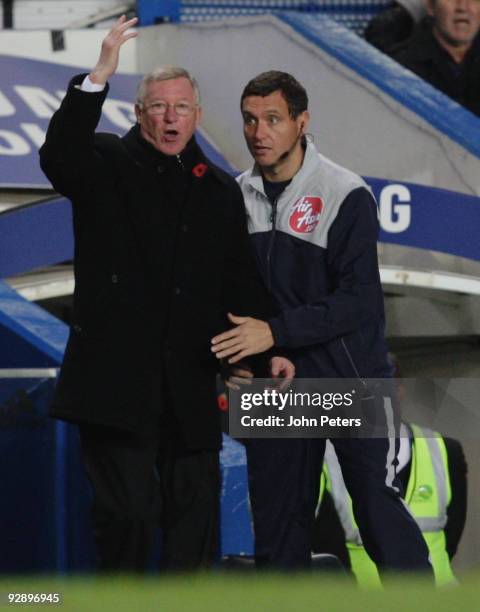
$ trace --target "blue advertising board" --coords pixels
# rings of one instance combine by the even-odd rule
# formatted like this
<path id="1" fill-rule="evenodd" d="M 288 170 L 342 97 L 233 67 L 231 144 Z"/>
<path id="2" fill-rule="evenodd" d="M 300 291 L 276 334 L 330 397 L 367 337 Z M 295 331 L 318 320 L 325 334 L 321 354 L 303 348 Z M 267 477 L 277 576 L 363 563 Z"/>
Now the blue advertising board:
<path id="1" fill-rule="evenodd" d="M 50 117 L 60 103 L 70 78 L 78 71 L 74 68 L 41 61 L 5 56 L 0 56 L 0 69 L 2 76 L 0 87 L 0 187 L 49 187 L 48 181 L 41 171 L 38 162 L 38 148 L 43 142 Z M 366 177 L 378 201 L 381 230 L 380 235 L 381 242 L 442 252 L 480 261 L 480 244 L 476 237 L 476 228 L 480 228 L 480 198 L 443 189 L 370 177 Z M 67 200 L 62 200 L 0 214 L 0 278 L 10 276 L 70 259 L 73 252 L 70 211 Z M 99 129 L 122 134 L 130 128 L 134 120 L 133 103 L 138 77 L 130 75 L 115 75 L 111 81 L 111 91 L 104 105 Z M 214 162 L 233 173 L 233 169 L 218 151 L 199 132 L 198 137 L 201 145 Z M 52 242 L 52 234 L 59 238 Z"/>
<path id="2" fill-rule="evenodd" d="M 379 238 L 380 242 L 441 252 L 474 260 L 480 260 L 480 243 L 478 236 L 480 225 L 480 198 L 444 189 L 418 185 L 401 181 L 396 182 L 372 177 L 364 177 L 374 193 L 379 207 L 380 233 Z"/>
<path id="3" fill-rule="evenodd" d="M 40 169 L 38 161 L 38 149 L 43 144 L 48 123 L 53 113 L 59 106 L 71 78 L 84 70 L 42 61 L 0 55 L 0 73 L 2 77 L 0 85 L 0 187 L 18 187 L 49 188 L 50 184 Z M 98 129 L 102 131 L 124 134 L 135 122 L 133 101 L 139 79 L 138 75 L 126 75 L 116 74 L 110 81 L 110 93 L 103 107 L 102 117 Z M 220 154 L 203 136 L 200 130 L 197 135 L 201 146 L 212 161 L 228 170 L 232 169 Z"/>
<path id="4" fill-rule="evenodd" d="M 480 261 L 480 241 L 476 238 L 480 227 L 480 198 L 442 189 L 422 186 L 409 183 L 388 181 L 376 178 L 366 177 L 366 181 L 371 187 L 378 201 L 380 226 L 380 242 L 441 252 L 474 260 Z M 58 198 L 8 211 L 0 215 L 0 278 L 11 277 L 37 268 L 50 266 L 73 258 L 73 235 L 70 202 L 65 198 Z"/>

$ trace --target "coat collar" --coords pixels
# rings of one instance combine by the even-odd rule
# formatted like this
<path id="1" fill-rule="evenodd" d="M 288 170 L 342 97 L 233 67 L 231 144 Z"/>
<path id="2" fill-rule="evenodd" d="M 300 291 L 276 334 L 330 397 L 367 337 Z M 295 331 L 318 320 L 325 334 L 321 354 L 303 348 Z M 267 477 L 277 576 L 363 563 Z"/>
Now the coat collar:
<path id="1" fill-rule="evenodd" d="M 127 147 L 138 163 L 157 166 L 161 165 L 167 168 L 172 167 L 177 167 L 180 163 L 187 171 L 191 171 L 196 164 L 204 161 L 204 157 L 202 152 L 196 141 L 195 136 L 191 138 L 184 149 L 177 155 L 166 155 L 159 151 L 143 138 L 140 132 L 140 127 L 136 123 L 127 133 L 122 139 Z"/>
<path id="2" fill-rule="evenodd" d="M 286 187 L 285 191 L 304 181 L 313 173 L 317 172 L 319 161 L 319 155 L 315 145 L 311 142 L 307 142 L 305 153 L 302 165 L 298 171 L 293 177 L 291 183 Z M 252 188 L 261 193 L 266 197 L 261 171 L 258 165 L 256 164 L 247 172 L 246 181 Z"/>
<path id="3" fill-rule="evenodd" d="M 194 134 L 182 152 L 178 155 L 168 156 L 160 152 L 143 138 L 140 132 L 140 127 L 136 123 L 122 139 L 130 153 L 134 158 L 137 164 L 154 167 L 163 166 L 167 169 L 170 168 L 179 168 L 179 161 L 188 172 L 192 172 L 197 178 L 201 178 L 205 175 L 209 174 L 222 183 L 226 183 L 226 178 L 222 171 L 213 164 L 206 156 L 198 144 Z M 205 164 L 207 167 L 207 173 L 197 173 L 193 171 L 199 164 Z"/>

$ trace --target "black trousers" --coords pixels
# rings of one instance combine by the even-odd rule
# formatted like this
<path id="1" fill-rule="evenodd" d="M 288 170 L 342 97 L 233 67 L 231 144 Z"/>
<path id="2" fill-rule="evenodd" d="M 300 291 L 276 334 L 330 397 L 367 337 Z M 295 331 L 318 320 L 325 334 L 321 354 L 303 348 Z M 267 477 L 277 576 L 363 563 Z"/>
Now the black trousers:
<path id="1" fill-rule="evenodd" d="M 320 479 L 326 439 L 251 439 L 246 443 L 248 464 L 249 486 L 255 537 L 255 554 L 257 566 L 272 569 L 301 569 L 310 566 L 315 509 L 318 501 Z M 352 499 L 355 518 L 366 550 L 381 572 L 390 571 L 416 571 L 433 574 L 428 559 L 428 550 L 420 530 L 400 496 L 400 484 L 395 475 L 397 441 L 395 434 L 397 420 L 391 413 L 385 438 L 364 438 L 332 439 L 346 485 Z"/>
<path id="2" fill-rule="evenodd" d="M 173 442 L 169 444 L 152 437 L 147 439 L 109 428 L 82 424 L 79 429 L 82 456 L 87 475 L 93 488 L 94 497 L 92 514 L 99 569 L 105 571 L 143 572 L 148 567 L 157 530 L 161 527 L 162 567 L 167 570 L 187 571 L 199 568 L 207 568 L 217 559 L 219 547 L 219 507 L 220 473 L 218 451 L 195 451 L 181 450 Z"/>

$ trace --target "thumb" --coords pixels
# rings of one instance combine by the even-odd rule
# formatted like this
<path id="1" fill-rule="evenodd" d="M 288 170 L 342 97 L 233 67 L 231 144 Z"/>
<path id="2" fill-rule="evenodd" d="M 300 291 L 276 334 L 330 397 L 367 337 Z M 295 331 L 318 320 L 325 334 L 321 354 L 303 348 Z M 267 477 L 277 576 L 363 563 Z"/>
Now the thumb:
<path id="1" fill-rule="evenodd" d="M 231 322 L 237 325 L 239 325 L 247 321 L 248 319 L 248 317 L 242 317 L 231 314 L 233 313 L 228 313 L 228 317 Z"/>
<path id="2" fill-rule="evenodd" d="M 275 359 L 276 360 L 272 360 L 271 365 L 271 374 L 274 378 L 278 376 L 280 371 L 280 366 L 279 361 Z"/>

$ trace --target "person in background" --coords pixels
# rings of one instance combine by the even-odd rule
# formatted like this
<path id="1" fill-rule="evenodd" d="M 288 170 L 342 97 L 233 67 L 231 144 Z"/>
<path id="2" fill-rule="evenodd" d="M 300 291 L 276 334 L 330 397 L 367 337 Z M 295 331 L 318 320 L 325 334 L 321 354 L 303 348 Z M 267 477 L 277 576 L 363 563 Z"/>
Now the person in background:
<path id="1" fill-rule="evenodd" d="M 459 442 L 450 438 L 444 438 L 435 431 L 412 424 L 401 423 L 397 472 L 403 491 L 402 496 L 421 530 L 428 547 L 436 585 L 443 586 L 457 583 L 451 567 L 451 561 L 456 553 L 465 526 L 467 501 L 467 467 L 462 448 Z M 365 550 L 352 510 L 352 501 L 347 491 L 333 445 L 327 441 L 313 541 L 313 553 L 331 553 L 339 558 L 344 566 L 352 571 L 359 586 L 366 588 L 378 588 L 381 584 L 378 569 Z"/>
<path id="2" fill-rule="evenodd" d="M 480 117 L 480 38 L 478 34 L 480 27 L 480 2 L 476 0 L 427 0 L 428 17 L 421 21 L 415 29 L 411 37 L 389 52 L 391 57 L 476 115 Z"/>
<path id="3" fill-rule="evenodd" d="M 410 37 L 415 27 L 426 14 L 426 8 L 424 0 L 399 0 L 373 17 L 365 29 L 364 36 L 367 41 L 381 51 L 387 54 L 395 47 Z"/>
<path id="4" fill-rule="evenodd" d="M 40 154 L 41 166 L 55 189 L 72 200 L 75 241 L 75 269 L 74 318 L 50 415 L 78 424 L 83 462 L 94 493 L 93 516 L 99 568 L 104 571 L 143 571 L 148 567 L 156 528 L 162 527 L 162 564 L 167 570 L 187 570 L 210 567 L 218 555 L 221 427 L 216 402 L 216 377 L 219 367 L 210 350 L 210 336 L 229 328 L 228 311 L 265 319 L 270 311 L 269 298 L 256 267 L 249 242 L 243 198 L 236 181 L 206 158 L 193 135 L 202 115 L 197 81 L 184 68 L 168 67 L 155 70 L 141 79 L 135 106 L 137 124 L 123 137 L 95 132 L 109 88 L 108 81 L 117 69 L 121 46 L 137 34 L 128 30 L 138 21 L 121 17 L 104 39 L 97 64 L 89 74 L 74 76 L 59 110 L 53 116 Z"/>

